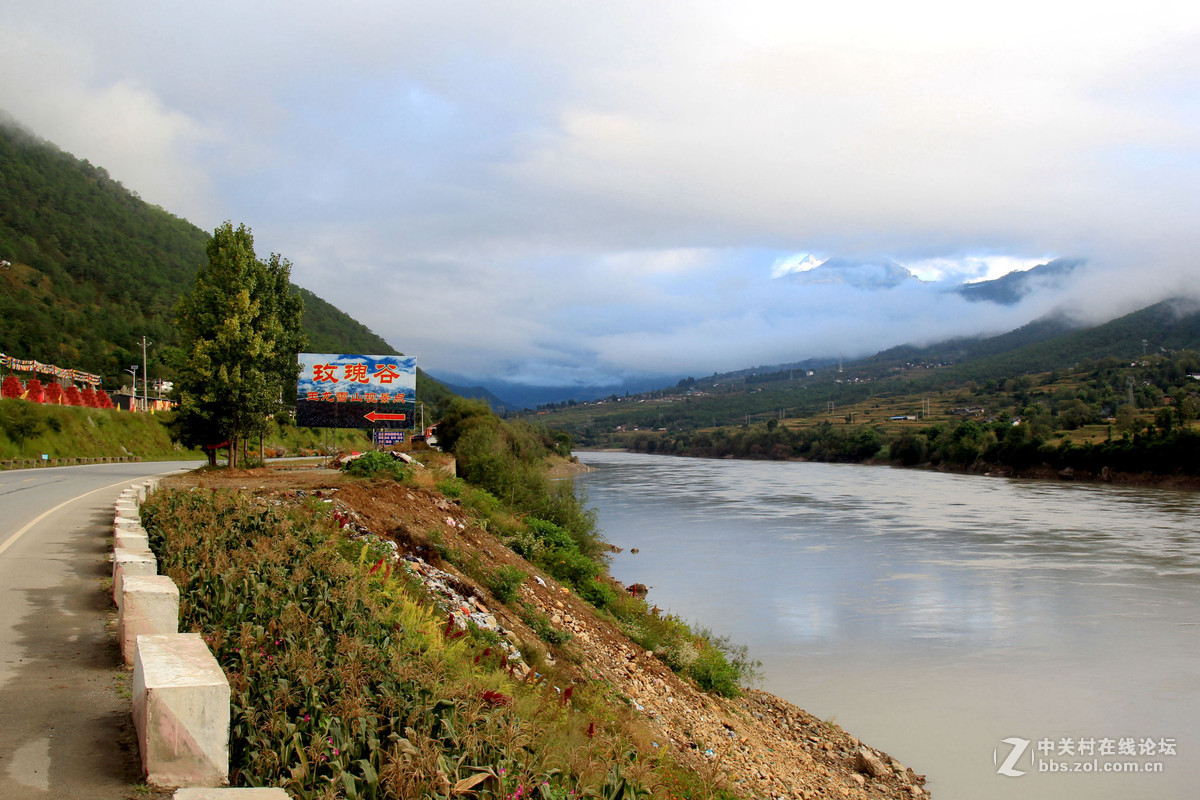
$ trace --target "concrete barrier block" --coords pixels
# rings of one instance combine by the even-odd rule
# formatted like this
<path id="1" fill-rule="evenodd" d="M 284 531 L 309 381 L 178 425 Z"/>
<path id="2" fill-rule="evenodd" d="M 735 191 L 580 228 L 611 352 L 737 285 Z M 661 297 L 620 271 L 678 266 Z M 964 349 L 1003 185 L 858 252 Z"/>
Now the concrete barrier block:
<path id="1" fill-rule="evenodd" d="M 139 504 L 125 501 L 117 501 L 114 506 L 115 516 L 130 518 L 140 518 Z"/>
<path id="2" fill-rule="evenodd" d="M 228 783 L 229 764 L 230 688 L 225 675 L 198 633 L 160 635 L 142 635 L 138 637 L 133 682 L 133 718 L 138 737 L 143 772 L 150 783 L 163 786 L 188 787 L 217 787 Z"/>
<path id="3" fill-rule="evenodd" d="M 117 529 L 114 533 L 114 549 L 121 549 L 150 552 L 148 537 L 144 530 L 136 530 L 129 528 Z"/>
<path id="4" fill-rule="evenodd" d="M 115 604 L 120 605 L 123 582 L 126 577 L 133 576 L 150 576 L 157 575 L 157 562 L 155 557 L 150 551 L 115 549 L 113 559 L 113 599 Z"/>
<path id="5" fill-rule="evenodd" d="M 118 531 L 123 531 L 139 535 L 147 535 L 146 531 L 140 522 L 126 519 L 114 520 L 113 530 L 114 536 Z"/>
<path id="6" fill-rule="evenodd" d="M 290 797 L 283 788 L 180 788 L 174 793 L 173 800 L 290 800 Z"/>
<path id="7" fill-rule="evenodd" d="M 137 496 L 137 500 L 139 503 L 145 500 L 146 494 L 146 487 L 143 483 L 130 484 L 129 489 L 135 492 Z"/>
<path id="8" fill-rule="evenodd" d="M 174 634 L 178 632 L 179 605 L 179 590 L 168 576 L 147 576 L 125 576 L 123 580 L 118 619 L 118 638 L 123 658 L 128 665 L 134 662 L 137 636 L 147 634 Z"/>

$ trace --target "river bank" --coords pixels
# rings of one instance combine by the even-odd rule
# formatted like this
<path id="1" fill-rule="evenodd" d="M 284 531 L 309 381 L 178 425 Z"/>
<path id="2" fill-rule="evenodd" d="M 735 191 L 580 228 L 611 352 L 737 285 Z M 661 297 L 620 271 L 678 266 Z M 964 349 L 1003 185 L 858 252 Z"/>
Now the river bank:
<path id="1" fill-rule="evenodd" d="M 438 554 L 453 550 L 466 559 L 475 558 L 495 568 L 516 568 L 528 574 L 520 589 L 520 598 L 571 637 L 561 647 L 549 646 L 551 680 L 558 688 L 585 687 L 608 693 L 616 700 L 612 712 L 628 719 L 639 749 L 649 758 L 662 750 L 694 772 L 704 790 L 691 796 L 708 796 L 725 789 L 740 797 L 850 798 L 910 798 L 926 796 L 924 778 L 883 752 L 869 747 L 832 722 L 824 721 L 766 692 L 750 689 L 732 700 L 704 693 L 672 671 L 657 654 L 640 648 L 585 602 L 509 550 L 458 505 L 430 488 L 384 482 L 351 481 L 332 471 L 307 469 L 198 472 L 178 481 L 178 487 L 232 488 L 253 496 L 265 504 L 287 504 L 318 492 L 351 527 L 395 543 L 401 555 L 417 558 L 452 576 L 458 591 L 486 609 L 518 642 L 538 639 L 516 610 L 496 600 L 477 580 Z M 525 680 L 537 680 L 537 672 L 530 670 Z"/>

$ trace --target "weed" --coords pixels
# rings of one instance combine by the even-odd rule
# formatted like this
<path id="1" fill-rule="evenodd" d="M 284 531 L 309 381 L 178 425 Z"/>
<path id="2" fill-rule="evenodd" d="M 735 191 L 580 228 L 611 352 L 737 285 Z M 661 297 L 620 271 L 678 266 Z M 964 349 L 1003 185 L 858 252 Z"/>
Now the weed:
<path id="1" fill-rule="evenodd" d="M 542 640 L 552 645 L 563 645 L 572 638 L 572 634 L 559 628 L 554 627 L 548 618 L 539 612 L 530 604 L 523 601 L 520 605 L 520 617 Z"/>
<path id="2" fill-rule="evenodd" d="M 487 576 L 486 585 L 488 589 L 495 598 L 506 605 L 511 603 L 517 598 L 517 593 L 527 576 L 525 571 L 518 567 L 509 565 L 501 567 L 493 571 Z"/>

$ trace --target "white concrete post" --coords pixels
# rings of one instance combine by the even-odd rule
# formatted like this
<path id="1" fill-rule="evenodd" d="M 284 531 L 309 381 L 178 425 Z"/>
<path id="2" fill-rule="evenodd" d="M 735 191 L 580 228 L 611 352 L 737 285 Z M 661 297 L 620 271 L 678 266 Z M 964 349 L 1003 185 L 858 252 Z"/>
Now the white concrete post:
<path id="1" fill-rule="evenodd" d="M 151 552 L 148 543 L 148 538 L 144 530 L 135 530 L 131 528 L 117 529 L 114 533 L 114 549 L 122 549 L 143 552 Z"/>
<path id="2" fill-rule="evenodd" d="M 115 604 L 120 605 L 124 578 L 128 576 L 151 576 L 157 574 L 157 561 L 153 554 L 147 551 L 115 549 L 113 560 L 113 599 Z"/>
<path id="3" fill-rule="evenodd" d="M 187 787 L 220 786 L 228 783 L 229 766 L 230 688 L 224 673 L 198 633 L 160 635 L 142 635 L 138 637 L 133 682 L 133 717 L 138 736 L 143 771 L 149 783 L 165 786 Z"/>
<path id="4" fill-rule="evenodd" d="M 173 800 L 289 800 L 290 797 L 283 788 L 180 788 L 174 793 Z"/>
<path id="5" fill-rule="evenodd" d="M 133 664 L 137 638 L 141 634 L 174 634 L 178 632 L 179 605 L 179 590 L 168 576 L 126 576 L 123 580 L 118 619 L 118 637 L 125 664 Z"/>

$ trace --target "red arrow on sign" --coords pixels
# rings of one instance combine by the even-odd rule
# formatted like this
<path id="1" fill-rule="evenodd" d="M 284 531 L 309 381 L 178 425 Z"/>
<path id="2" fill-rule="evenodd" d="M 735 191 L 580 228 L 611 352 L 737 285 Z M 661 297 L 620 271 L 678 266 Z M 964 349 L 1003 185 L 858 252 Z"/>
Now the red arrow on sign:
<path id="1" fill-rule="evenodd" d="M 368 420 L 373 422 L 382 421 L 406 421 L 406 414 L 402 413 L 397 414 L 383 413 L 373 411 L 363 416 Z"/>

